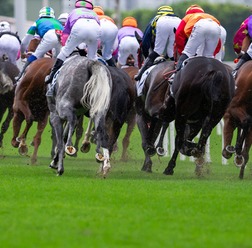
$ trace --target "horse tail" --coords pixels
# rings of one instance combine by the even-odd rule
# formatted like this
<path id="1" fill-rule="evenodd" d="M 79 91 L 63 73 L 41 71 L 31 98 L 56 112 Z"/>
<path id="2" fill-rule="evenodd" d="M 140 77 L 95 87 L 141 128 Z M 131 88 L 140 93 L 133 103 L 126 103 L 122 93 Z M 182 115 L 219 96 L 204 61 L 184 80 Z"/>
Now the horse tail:
<path id="1" fill-rule="evenodd" d="M 110 103 L 112 87 L 112 81 L 110 73 L 106 67 L 99 62 L 97 61 L 91 61 L 88 66 L 88 68 L 91 74 L 91 76 L 87 83 L 84 85 L 83 92 L 83 96 L 81 100 L 81 104 L 85 107 L 89 106 L 88 107 L 90 116 L 92 119 L 96 114 L 100 113 L 104 113 L 108 110 Z"/>
<path id="2" fill-rule="evenodd" d="M 202 78 L 203 84 L 205 88 L 206 92 L 205 93 L 214 101 L 219 101 L 220 97 L 221 99 L 222 89 L 223 79 L 224 77 L 223 72 L 219 71 L 213 71 L 215 70 L 208 72 Z"/>

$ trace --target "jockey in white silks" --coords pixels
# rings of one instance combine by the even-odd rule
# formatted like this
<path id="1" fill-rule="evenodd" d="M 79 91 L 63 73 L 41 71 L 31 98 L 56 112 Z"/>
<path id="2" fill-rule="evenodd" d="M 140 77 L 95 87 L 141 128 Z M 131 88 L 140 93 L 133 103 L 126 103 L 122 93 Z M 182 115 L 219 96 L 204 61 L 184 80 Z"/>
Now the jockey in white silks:
<path id="1" fill-rule="evenodd" d="M 8 22 L 4 21 L 3 21 L 1 22 L 0 23 L 0 60 L 1 60 L 5 61 L 6 60 L 16 65 L 16 62 L 19 58 L 20 44 L 21 42 L 17 34 L 12 32 L 11 31 L 10 25 Z"/>
<path id="2" fill-rule="evenodd" d="M 119 66 L 125 66 L 127 62 L 128 57 L 131 55 L 133 56 L 135 62 L 134 66 L 138 67 L 138 64 L 137 53 L 140 46 L 135 36 L 136 31 L 141 38 L 143 35 L 142 31 L 138 28 L 138 24 L 136 19 L 131 16 L 127 16 L 122 22 L 122 28 L 119 29 L 118 34 L 118 60 Z"/>
<path id="3" fill-rule="evenodd" d="M 103 10 L 101 6 L 95 6 L 93 10 L 95 11 L 98 16 L 100 21 L 101 31 L 100 45 L 102 52 L 102 56 L 106 61 L 109 66 L 111 66 L 116 67 L 112 54 L 116 48 L 115 47 L 118 32 L 118 28 L 116 25 L 114 20 L 109 16 L 105 15 Z"/>
<path id="4" fill-rule="evenodd" d="M 93 7 L 92 0 L 86 0 L 82 1 L 80 0 L 76 0 L 75 4 L 75 8 L 70 12 L 63 31 L 63 35 L 65 34 L 69 35 L 66 41 L 66 43 L 62 48 L 60 53 L 58 54 L 57 59 L 49 75 L 46 77 L 45 82 L 47 84 L 51 83 L 55 74 L 61 67 L 66 59 L 74 50 L 77 46 L 84 42 L 87 46 L 87 57 L 92 60 L 98 60 L 97 54 L 98 44 L 101 36 L 101 32 L 100 21 L 97 14 L 93 11 Z M 46 96 L 52 96 L 53 92 L 48 91 Z"/>

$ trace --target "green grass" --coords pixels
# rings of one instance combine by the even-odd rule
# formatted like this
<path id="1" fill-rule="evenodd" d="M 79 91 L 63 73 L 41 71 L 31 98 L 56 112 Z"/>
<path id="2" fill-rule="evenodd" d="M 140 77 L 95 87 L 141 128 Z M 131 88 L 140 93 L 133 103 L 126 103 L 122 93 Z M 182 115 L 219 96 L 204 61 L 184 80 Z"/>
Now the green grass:
<path id="1" fill-rule="evenodd" d="M 1 247 L 96 247 L 187 247 L 244 248 L 251 247 L 251 236 L 252 176 L 249 164 L 245 171 L 245 176 L 243 180 L 238 179 L 239 172 L 230 160 L 228 165 L 221 165 L 221 150 L 220 146 L 221 138 L 214 133 L 214 138 L 211 142 L 211 156 L 212 162 L 208 166 L 203 177 L 197 178 L 194 173 L 195 165 L 188 159 L 178 162 L 173 176 L 166 176 L 162 173 L 168 162 L 168 157 L 164 157 L 159 160 L 153 156 L 153 173 L 149 174 L 140 171 L 143 161 L 143 154 L 138 129 L 133 132 L 130 147 L 131 160 L 127 163 L 119 162 L 119 153 L 113 155 L 111 163 L 113 167 L 108 177 L 102 180 L 96 173 L 99 165 L 95 162 L 94 157 L 95 152 L 93 147 L 89 154 L 79 154 L 77 158 L 65 157 L 65 172 L 62 177 L 57 177 L 54 171 L 48 167 L 50 161 L 50 137 L 48 127 L 44 134 L 38 160 L 37 165 L 30 165 L 30 157 L 20 157 L 15 149 L 10 146 L 11 128 L 4 139 L 4 147 L 1 151 L 0 168 L 0 241 Z M 30 138 L 35 134 L 31 129 Z M 29 155 L 32 151 L 30 147 Z"/>

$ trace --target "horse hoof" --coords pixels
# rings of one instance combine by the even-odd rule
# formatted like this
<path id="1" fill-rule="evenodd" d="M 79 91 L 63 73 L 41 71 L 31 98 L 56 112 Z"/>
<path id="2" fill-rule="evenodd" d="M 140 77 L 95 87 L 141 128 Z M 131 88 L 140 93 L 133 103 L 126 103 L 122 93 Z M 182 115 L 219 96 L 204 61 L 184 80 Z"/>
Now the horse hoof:
<path id="1" fill-rule="evenodd" d="M 225 146 L 227 147 L 225 148 L 228 153 L 233 154 L 235 153 L 235 149 L 234 146 L 228 145 L 229 146 Z"/>
<path id="2" fill-rule="evenodd" d="M 105 160 L 104 156 L 100 153 L 97 153 L 95 156 L 97 162 L 100 163 L 104 161 Z"/>
<path id="3" fill-rule="evenodd" d="M 104 160 L 104 164 L 106 161 L 106 163 L 107 164 L 103 165 L 102 170 L 102 174 L 104 178 L 106 177 L 109 172 L 111 168 L 109 160 L 105 161 Z"/>
<path id="4" fill-rule="evenodd" d="M 240 168 L 244 165 L 245 161 L 244 157 L 241 155 L 236 155 L 234 158 L 234 162 L 236 166 L 236 167 Z"/>
<path id="5" fill-rule="evenodd" d="M 55 162 L 52 161 L 49 166 L 52 170 L 53 169 L 57 170 L 58 168 L 58 166 L 53 163 Z"/>
<path id="6" fill-rule="evenodd" d="M 57 176 L 62 176 L 64 172 L 64 170 L 61 170 L 57 172 Z"/>
<path id="7" fill-rule="evenodd" d="M 165 169 L 165 172 L 164 170 L 163 174 L 168 175 L 173 175 L 174 173 L 174 171 L 170 169 Z"/>
<path id="8" fill-rule="evenodd" d="M 222 155 L 225 159 L 230 159 L 231 158 L 233 153 L 228 152 L 225 148 L 224 150 L 223 148 Z"/>
<path id="9" fill-rule="evenodd" d="M 70 156 L 72 156 L 78 151 L 72 146 L 66 146 L 65 149 L 65 153 Z"/>
<path id="10" fill-rule="evenodd" d="M 22 145 L 21 147 L 20 145 L 18 151 L 21 156 L 23 156 L 27 155 L 28 151 L 28 147 L 26 145 Z"/>
<path id="11" fill-rule="evenodd" d="M 80 149 L 82 153 L 88 153 L 90 150 L 91 146 L 90 142 L 85 142 L 87 143 L 82 144 L 81 149 Z"/>
<path id="12" fill-rule="evenodd" d="M 160 156 L 164 156 L 165 155 L 165 151 L 164 148 L 160 147 L 159 146 L 156 150 L 157 154 Z"/>
<path id="13" fill-rule="evenodd" d="M 150 156 L 154 156 L 156 153 L 156 149 L 153 147 L 148 147 L 146 150 L 147 154 Z"/>

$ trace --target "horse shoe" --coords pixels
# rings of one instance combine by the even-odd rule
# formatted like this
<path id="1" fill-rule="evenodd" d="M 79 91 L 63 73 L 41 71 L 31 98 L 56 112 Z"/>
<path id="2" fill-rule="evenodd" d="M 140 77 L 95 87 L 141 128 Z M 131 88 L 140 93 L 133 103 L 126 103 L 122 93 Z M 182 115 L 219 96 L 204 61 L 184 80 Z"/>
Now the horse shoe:
<path id="1" fill-rule="evenodd" d="M 235 153 L 235 149 L 234 146 L 228 145 L 229 146 L 225 146 L 227 147 L 225 148 L 227 152 L 231 153 L 229 154 L 234 154 Z"/>
<path id="2" fill-rule="evenodd" d="M 99 163 L 103 162 L 105 159 L 105 157 L 100 153 L 96 153 L 95 158 L 96 156 L 96 161 Z"/>
<path id="3" fill-rule="evenodd" d="M 160 156 L 164 156 L 165 155 L 165 151 L 163 147 L 158 147 L 157 146 L 156 151 L 159 157 Z"/>
<path id="4" fill-rule="evenodd" d="M 244 157 L 241 155 L 235 155 L 234 160 L 235 166 L 239 168 L 240 168 L 244 165 L 245 161 Z M 237 162 L 242 161 L 239 163 Z"/>
<path id="5" fill-rule="evenodd" d="M 72 146 L 66 146 L 65 149 L 65 151 L 68 155 L 72 156 L 78 151 Z"/>

